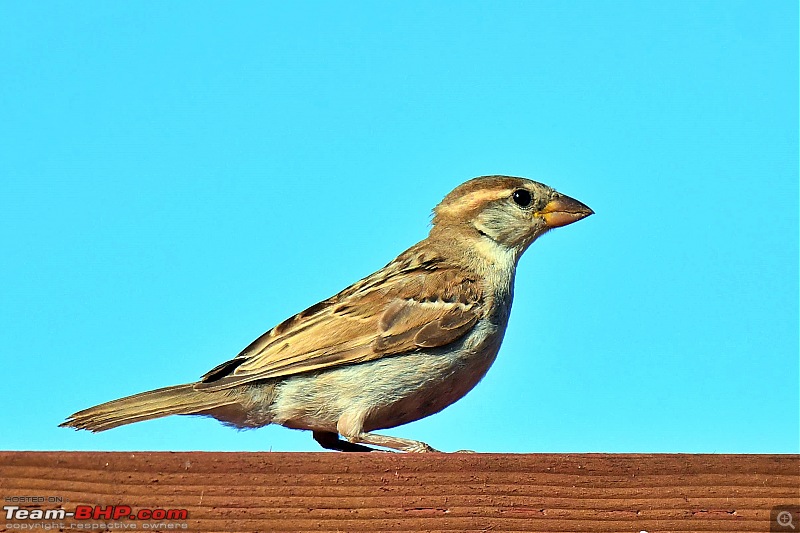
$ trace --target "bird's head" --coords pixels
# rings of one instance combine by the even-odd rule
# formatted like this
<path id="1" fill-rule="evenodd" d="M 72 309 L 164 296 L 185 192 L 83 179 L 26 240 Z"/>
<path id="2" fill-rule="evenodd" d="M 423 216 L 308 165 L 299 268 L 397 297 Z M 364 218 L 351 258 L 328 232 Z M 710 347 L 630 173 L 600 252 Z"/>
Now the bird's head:
<path id="1" fill-rule="evenodd" d="M 432 236 L 443 231 L 476 238 L 480 242 L 488 238 L 492 244 L 512 253 L 515 261 L 534 240 L 551 229 L 567 225 L 593 214 L 592 210 L 581 202 L 560 193 L 544 184 L 523 178 L 504 176 L 483 176 L 465 182 L 450 192 L 434 210 Z"/>

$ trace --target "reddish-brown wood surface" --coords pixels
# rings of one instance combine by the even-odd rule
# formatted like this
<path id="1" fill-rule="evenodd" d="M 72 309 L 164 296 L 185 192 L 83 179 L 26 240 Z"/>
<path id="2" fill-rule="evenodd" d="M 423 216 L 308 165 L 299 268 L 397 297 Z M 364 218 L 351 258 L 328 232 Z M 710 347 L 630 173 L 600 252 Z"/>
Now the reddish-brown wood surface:
<path id="1" fill-rule="evenodd" d="M 133 452 L 124 453 L 54 452 L 0 452 L 0 499 L 34 496 L 65 498 L 60 507 L 70 512 L 78 505 L 128 505 L 132 508 L 187 509 L 188 519 L 169 522 L 176 530 L 199 531 L 410 531 L 487 532 L 512 531 L 563 532 L 770 531 L 770 509 L 779 505 L 800 505 L 800 455 L 740 455 L 476 454 L 208 453 Z M 93 531 L 144 529 L 148 521 L 125 520 L 110 528 L 100 528 Z M 20 531 L 19 520 L 0 521 L 0 531 Z M 58 509 L 58 504 L 45 503 L 17 505 L 23 509 Z M 74 519 L 64 520 L 68 531 Z"/>

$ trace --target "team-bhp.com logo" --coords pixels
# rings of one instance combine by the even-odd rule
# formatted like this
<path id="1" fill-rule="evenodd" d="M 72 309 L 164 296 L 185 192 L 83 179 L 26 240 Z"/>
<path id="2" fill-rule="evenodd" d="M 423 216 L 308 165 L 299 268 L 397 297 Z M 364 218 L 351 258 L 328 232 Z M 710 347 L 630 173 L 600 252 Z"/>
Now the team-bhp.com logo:
<path id="1" fill-rule="evenodd" d="M 93 505 L 77 505 L 74 511 L 67 511 L 63 508 L 49 509 L 38 509 L 23 508 L 18 505 L 4 505 L 6 528 L 12 530 L 52 529 L 44 524 L 57 524 L 52 527 L 59 529 L 187 529 L 186 522 L 179 522 L 188 518 L 188 509 L 134 509 L 127 505 L 111 505 L 107 506 Z M 136 523 L 126 521 L 140 521 L 139 528 Z M 69 519 L 69 524 L 61 523 Z"/>

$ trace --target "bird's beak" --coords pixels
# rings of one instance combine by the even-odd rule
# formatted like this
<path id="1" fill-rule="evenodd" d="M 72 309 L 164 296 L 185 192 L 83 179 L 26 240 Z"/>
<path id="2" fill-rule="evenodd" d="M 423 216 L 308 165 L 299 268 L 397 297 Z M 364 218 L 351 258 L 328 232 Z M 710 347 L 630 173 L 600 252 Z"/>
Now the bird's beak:
<path id="1" fill-rule="evenodd" d="M 553 228 L 564 226 L 580 220 L 593 214 L 595 212 L 584 204 L 568 196 L 560 195 L 548 203 L 538 214 L 541 215 L 548 227 Z"/>

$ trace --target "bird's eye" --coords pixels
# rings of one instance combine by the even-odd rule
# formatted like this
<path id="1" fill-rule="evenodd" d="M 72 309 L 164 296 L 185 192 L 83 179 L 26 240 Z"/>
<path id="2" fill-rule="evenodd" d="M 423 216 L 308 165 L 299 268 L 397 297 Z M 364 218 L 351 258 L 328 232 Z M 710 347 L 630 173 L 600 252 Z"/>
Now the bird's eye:
<path id="1" fill-rule="evenodd" d="M 513 201 L 519 206 L 524 208 L 530 206 L 532 199 L 531 193 L 525 189 L 518 189 L 513 192 L 512 197 Z"/>

